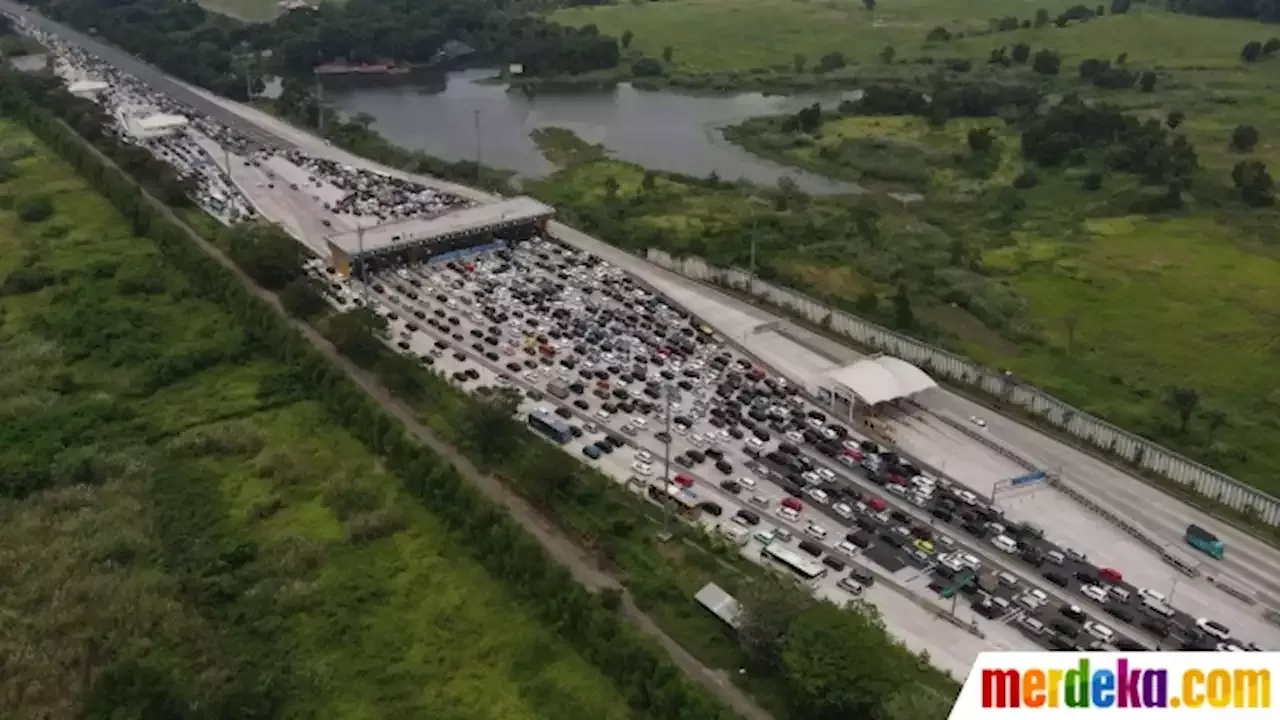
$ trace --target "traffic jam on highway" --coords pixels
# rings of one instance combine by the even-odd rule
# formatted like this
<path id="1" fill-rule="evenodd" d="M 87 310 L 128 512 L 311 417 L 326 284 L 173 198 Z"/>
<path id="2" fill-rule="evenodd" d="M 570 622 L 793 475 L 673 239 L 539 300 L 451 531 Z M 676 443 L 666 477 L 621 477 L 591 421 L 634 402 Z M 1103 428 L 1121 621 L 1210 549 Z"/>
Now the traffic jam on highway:
<path id="1" fill-rule="evenodd" d="M 908 461 L 829 417 L 796 388 L 724 344 L 712 330 L 595 257 L 537 239 L 517 247 L 377 274 L 363 288 L 315 265 L 313 271 L 331 285 L 333 302 L 346 309 L 365 302 L 388 321 L 389 341 L 464 387 L 506 386 L 526 394 L 521 413 L 533 429 L 581 454 L 589 462 L 607 465 L 731 540 L 812 582 L 833 574 L 848 597 L 859 597 L 878 574 L 937 593 L 943 607 L 963 602 L 990 622 L 1008 625 L 1042 648 L 1248 650 L 1259 649 L 1211 618 L 1195 618 L 1175 609 L 1163 592 L 1126 583 L 1122 568 L 1098 568 L 1080 554 L 1050 541 L 1034 525 L 1013 523 L 967 488 L 921 471 Z M 666 482 L 663 477 L 667 453 L 672 465 Z"/>

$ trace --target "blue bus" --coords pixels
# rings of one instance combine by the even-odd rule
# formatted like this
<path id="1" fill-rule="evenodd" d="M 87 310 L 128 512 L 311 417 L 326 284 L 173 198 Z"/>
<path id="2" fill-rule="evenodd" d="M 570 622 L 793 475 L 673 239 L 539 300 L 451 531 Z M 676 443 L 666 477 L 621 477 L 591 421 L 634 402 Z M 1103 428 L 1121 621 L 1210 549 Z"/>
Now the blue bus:
<path id="1" fill-rule="evenodd" d="M 1187 527 L 1185 534 L 1185 539 L 1187 543 L 1196 549 L 1216 559 L 1223 559 L 1225 552 L 1225 545 L 1216 535 L 1196 525 L 1192 524 Z"/>
<path id="2" fill-rule="evenodd" d="M 567 443 L 573 436 L 568 426 L 556 417 L 552 413 L 542 409 L 537 409 L 529 414 L 527 420 L 528 425 L 537 432 L 560 444 Z"/>

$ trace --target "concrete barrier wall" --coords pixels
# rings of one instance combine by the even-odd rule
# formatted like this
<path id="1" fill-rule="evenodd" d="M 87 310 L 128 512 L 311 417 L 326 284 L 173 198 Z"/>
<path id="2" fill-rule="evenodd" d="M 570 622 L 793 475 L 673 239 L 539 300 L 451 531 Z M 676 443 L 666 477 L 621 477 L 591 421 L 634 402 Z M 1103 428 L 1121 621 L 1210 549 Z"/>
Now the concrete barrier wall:
<path id="1" fill-rule="evenodd" d="M 1235 510 L 1254 515 L 1266 524 L 1280 527 L 1280 500 L 1149 440 L 1134 435 L 1036 389 L 1006 378 L 1003 374 L 956 355 L 823 304 L 800 293 L 765 282 L 740 269 L 714 267 L 696 256 L 676 258 L 663 251 L 649 249 L 646 257 L 652 263 L 696 281 L 721 286 L 757 298 L 864 346 L 912 362 L 939 378 L 973 388 L 1017 406 L 1101 450 L 1160 475 Z"/>

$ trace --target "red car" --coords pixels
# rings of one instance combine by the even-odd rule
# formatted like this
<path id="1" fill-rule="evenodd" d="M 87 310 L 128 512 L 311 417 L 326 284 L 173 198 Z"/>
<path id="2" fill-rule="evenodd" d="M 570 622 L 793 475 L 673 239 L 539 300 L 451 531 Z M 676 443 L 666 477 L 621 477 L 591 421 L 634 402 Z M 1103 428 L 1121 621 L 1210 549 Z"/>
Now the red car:
<path id="1" fill-rule="evenodd" d="M 803 511 L 803 504 L 797 499 L 793 497 L 787 497 L 780 502 L 783 506 L 799 512 Z"/>
<path id="2" fill-rule="evenodd" d="M 1120 584 L 1123 580 L 1123 576 L 1120 571 L 1112 568 L 1102 568 L 1099 572 L 1099 576 L 1101 580 L 1109 584 L 1114 585 Z"/>
<path id="3" fill-rule="evenodd" d="M 692 477 L 682 473 L 679 473 L 674 478 L 674 482 L 684 488 L 690 488 L 694 485 L 695 481 Z"/>
<path id="4" fill-rule="evenodd" d="M 868 506 L 875 512 L 881 512 L 885 510 L 887 506 L 886 502 L 882 499 L 878 497 L 870 497 L 867 502 Z"/>

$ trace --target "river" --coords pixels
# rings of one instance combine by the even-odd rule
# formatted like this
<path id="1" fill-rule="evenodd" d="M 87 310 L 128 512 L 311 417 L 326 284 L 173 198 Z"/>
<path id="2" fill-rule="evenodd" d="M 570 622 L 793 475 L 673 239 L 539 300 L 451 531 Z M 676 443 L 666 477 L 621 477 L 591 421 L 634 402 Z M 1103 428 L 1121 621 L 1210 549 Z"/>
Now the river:
<path id="1" fill-rule="evenodd" d="M 478 156 L 485 165 L 513 171 L 523 177 L 541 177 L 555 170 L 532 141 L 530 132 L 541 127 L 566 127 L 586 141 L 605 146 L 614 157 L 650 168 L 701 177 L 714 173 L 725 180 L 744 179 L 763 186 L 775 186 L 782 177 L 790 177 L 805 193 L 818 194 L 857 192 L 858 187 L 762 159 L 726 141 L 719 128 L 756 116 L 793 112 L 816 102 L 833 109 L 841 100 L 856 97 L 856 92 L 771 96 L 755 93 L 724 95 L 697 95 L 666 91 L 645 91 L 624 83 L 611 90 L 524 93 L 507 91 L 506 86 L 485 81 L 493 71 L 472 70 L 450 73 L 442 87 L 402 86 L 331 90 L 325 95 L 328 102 L 346 117 L 364 113 L 373 118 L 372 128 L 397 145 L 449 160 L 474 160 Z"/>

